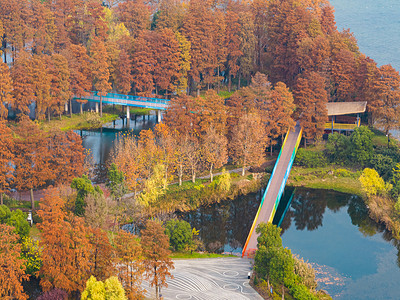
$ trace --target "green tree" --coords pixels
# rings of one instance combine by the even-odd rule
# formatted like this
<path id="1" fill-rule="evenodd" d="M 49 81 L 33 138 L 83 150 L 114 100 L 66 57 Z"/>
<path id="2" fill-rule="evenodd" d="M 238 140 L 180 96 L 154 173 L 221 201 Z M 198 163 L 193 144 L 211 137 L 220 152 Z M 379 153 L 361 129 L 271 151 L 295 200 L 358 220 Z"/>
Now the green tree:
<path id="1" fill-rule="evenodd" d="M 183 220 L 172 219 L 166 223 L 165 228 L 165 233 L 168 235 L 171 248 L 175 251 L 182 251 L 193 243 L 192 229 L 189 223 Z"/>
<path id="2" fill-rule="evenodd" d="M 334 133 L 329 135 L 328 137 L 328 141 L 327 141 L 324 153 L 330 161 L 334 163 L 343 164 L 349 160 L 349 155 L 350 141 L 349 137 L 346 136 L 342 134 L 336 132 Z"/>
<path id="3" fill-rule="evenodd" d="M 0 223 L 2 224 L 6 224 L 10 226 L 13 226 L 14 230 L 15 233 L 19 235 L 20 239 L 21 239 L 28 236 L 29 235 L 30 227 L 28 221 L 26 220 L 27 216 L 25 213 L 18 209 L 11 212 L 8 207 L 4 205 L 0 205 Z"/>
<path id="4" fill-rule="evenodd" d="M 97 194 L 101 194 L 103 193 L 99 187 L 98 186 L 94 187 L 89 179 L 86 175 L 82 175 L 82 177 L 77 177 L 72 180 L 71 187 L 77 190 L 77 195 L 75 203 L 75 214 L 79 216 L 83 216 L 85 212 L 85 208 L 86 204 L 85 201 L 85 197 L 89 194 L 95 195 Z"/>
<path id="5" fill-rule="evenodd" d="M 115 199 L 119 200 L 125 193 L 127 193 L 128 189 L 125 183 L 125 177 L 123 172 L 118 170 L 117 164 L 113 163 L 112 162 L 111 166 L 108 171 L 108 180 L 109 180 L 106 184 L 106 186 L 110 189 L 111 193 Z"/>
<path id="6" fill-rule="evenodd" d="M 373 146 L 372 141 L 373 133 L 365 126 L 360 126 L 354 130 L 350 137 L 351 148 L 350 149 L 350 156 L 353 162 L 356 162 L 363 166 L 365 166 L 370 160 L 372 156 L 373 152 Z"/>

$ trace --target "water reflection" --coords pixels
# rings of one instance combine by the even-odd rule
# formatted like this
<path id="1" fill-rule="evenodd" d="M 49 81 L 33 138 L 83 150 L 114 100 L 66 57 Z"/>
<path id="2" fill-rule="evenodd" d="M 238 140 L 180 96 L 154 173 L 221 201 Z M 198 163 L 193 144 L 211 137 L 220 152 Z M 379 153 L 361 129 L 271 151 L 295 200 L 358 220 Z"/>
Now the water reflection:
<path id="1" fill-rule="evenodd" d="M 207 251 L 220 252 L 236 252 L 240 253 L 245 242 L 261 199 L 261 192 L 253 193 L 239 197 L 232 201 L 226 201 L 208 206 L 202 207 L 195 211 L 182 213 L 176 213 L 178 217 L 185 220 L 190 223 L 193 228 L 200 229 L 199 235 L 205 246 Z"/>
<path id="2" fill-rule="evenodd" d="M 387 299 L 392 299 L 390 295 L 397 295 L 400 291 L 397 287 L 400 276 L 400 241 L 394 240 L 390 233 L 381 225 L 376 223 L 369 218 L 367 209 L 360 197 L 331 191 L 297 188 L 289 208 L 281 224 L 283 231 L 282 239 L 285 247 L 289 247 L 295 253 L 310 261 L 317 270 L 320 287 L 329 291 L 334 297 L 344 299 L 360 299 L 352 289 L 358 290 L 370 280 L 374 279 L 377 284 L 367 284 L 385 294 Z M 176 213 L 179 217 L 189 222 L 193 226 L 200 230 L 200 236 L 208 251 L 223 252 L 241 252 L 259 205 L 262 196 L 261 192 L 239 197 L 233 201 L 228 201 L 201 208 L 195 211 L 184 213 Z M 293 190 L 286 191 L 277 214 L 286 208 L 285 199 L 289 199 Z M 391 279 L 383 284 L 381 276 L 387 271 Z M 277 216 L 273 223 L 277 223 L 281 217 Z M 395 287 L 391 285 L 397 279 Z M 380 285 L 386 290 L 381 290 Z"/>

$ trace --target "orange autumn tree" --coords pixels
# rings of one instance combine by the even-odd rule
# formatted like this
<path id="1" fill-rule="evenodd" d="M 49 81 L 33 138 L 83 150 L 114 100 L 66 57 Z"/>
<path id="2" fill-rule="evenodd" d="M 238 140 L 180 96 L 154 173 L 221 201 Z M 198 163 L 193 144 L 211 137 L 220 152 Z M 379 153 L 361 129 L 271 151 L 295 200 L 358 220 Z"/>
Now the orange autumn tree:
<path id="1" fill-rule="evenodd" d="M 254 112 L 252 113 L 246 114 L 239 118 L 238 124 L 233 129 L 232 139 L 229 145 L 230 149 L 230 154 L 235 162 L 242 165 L 242 176 L 244 176 L 247 165 L 260 164 L 265 156 L 265 150 L 267 137 L 264 125 L 259 114 Z"/>
<path id="2" fill-rule="evenodd" d="M 90 64 L 90 59 L 85 48 L 80 45 L 74 45 L 72 44 L 62 52 L 63 56 L 68 60 L 68 65 L 70 73 L 69 80 L 71 95 L 75 94 L 79 98 L 87 95 L 92 86 Z M 79 99 L 76 101 L 80 103 L 80 110 L 82 114 L 82 105 L 88 101 Z M 72 97 L 70 97 L 70 114 L 72 117 Z"/>
<path id="3" fill-rule="evenodd" d="M 86 282 L 90 276 L 90 270 L 92 265 L 91 256 L 92 248 L 88 236 L 88 231 L 84 224 L 82 218 L 77 217 L 71 213 L 66 212 L 64 200 L 60 197 L 57 189 L 52 188 L 47 191 L 45 196 L 40 203 L 40 210 L 38 210 L 38 214 L 43 221 L 38 227 L 41 232 L 41 237 L 40 244 L 43 248 L 42 255 L 43 264 L 39 272 L 41 279 L 40 283 L 44 291 L 48 291 L 54 288 L 59 288 L 71 293 L 77 291 L 83 291 Z"/>
<path id="4" fill-rule="evenodd" d="M 116 68 L 116 77 L 115 81 L 116 87 L 118 92 L 122 94 L 127 94 L 131 91 L 131 87 L 133 79 L 132 72 L 132 61 L 129 56 L 128 52 L 124 49 L 122 49 L 119 54 L 117 63 Z"/>
<path id="5" fill-rule="evenodd" d="M 327 93 L 324 87 L 324 78 L 314 71 L 299 78 L 298 79 L 293 94 L 297 107 L 296 116 L 300 121 L 300 125 L 303 127 L 304 141 L 305 146 L 307 139 L 312 139 L 321 137 L 324 129 L 324 125 L 328 118 L 326 105 L 328 101 Z"/>
<path id="6" fill-rule="evenodd" d="M 104 41 L 99 37 L 94 37 L 90 49 L 91 67 L 93 79 L 93 84 L 94 88 L 97 92 L 100 97 L 100 117 L 102 117 L 102 97 L 106 96 L 111 89 L 111 84 L 109 81 L 110 76 L 108 60 L 108 54 L 105 45 Z"/>
<path id="7" fill-rule="evenodd" d="M 227 116 L 226 107 L 224 103 L 224 99 L 217 94 L 215 90 L 210 90 L 206 92 L 205 97 L 198 97 L 195 99 L 197 107 L 196 114 L 199 121 L 200 131 L 202 133 L 206 132 L 209 127 L 214 127 L 217 133 L 226 134 L 226 122 Z"/>
<path id="8" fill-rule="evenodd" d="M 142 249 L 137 236 L 131 234 L 121 230 L 114 238 L 114 243 L 117 263 L 116 266 L 118 276 L 128 294 L 128 299 L 136 299 L 144 294 L 141 286 L 144 270 Z"/>
<path id="9" fill-rule="evenodd" d="M 26 280 L 30 277 L 25 274 L 25 260 L 20 258 L 21 252 L 21 245 L 18 243 L 19 235 L 15 233 L 15 228 L 5 224 L 0 224 L 0 299 L 13 299 L 24 300 L 29 298 L 23 291 L 22 281 Z"/>
<path id="10" fill-rule="evenodd" d="M 293 128 L 295 124 L 294 120 L 292 119 L 292 115 L 295 109 L 294 101 L 293 96 L 288 87 L 282 82 L 278 82 L 274 87 L 272 91 L 271 90 L 268 117 L 268 135 L 271 140 L 279 137 L 280 136 L 284 135 L 289 128 Z M 270 143 L 271 149 L 271 155 L 272 153 L 272 142 Z"/>
<path id="11" fill-rule="evenodd" d="M 15 156 L 14 160 L 15 168 L 14 174 L 15 178 L 14 183 L 17 190 L 30 190 L 31 194 L 31 201 L 32 209 L 34 209 L 34 203 L 33 190 L 45 185 L 47 180 L 51 180 L 55 178 L 56 174 L 51 168 L 50 159 L 50 154 L 48 150 L 45 133 L 41 130 L 37 124 L 31 121 L 28 117 L 24 116 L 18 124 L 17 130 L 15 130 L 16 137 L 15 142 Z"/>
<path id="12" fill-rule="evenodd" d="M 13 169 L 11 163 L 14 157 L 14 139 L 12 135 L 12 131 L 6 125 L 5 121 L 0 120 L 0 205 L 3 205 L 3 196 L 7 189 L 11 180 L 13 179 Z"/>
<path id="13" fill-rule="evenodd" d="M 35 99 L 34 85 L 33 80 L 31 67 L 32 63 L 31 56 L 24 51 L 19 53 L 18 57 L 15 61 L 14 66 L 11 71 L 12 78 L 13 82 L 13 95 L 15 99 L 15 108 L 19 110 L 24 114 L 29 114 L 29 106 Z"/>
<path id="14" fill-rule="evenodd" d="M 91 245 L 91 256 L 90 254 L 91 267 L 90 274 L 94 276 L 99 280 L 105 280 L 112 276 L 115 276 L 116 272 L 114 265 L 115 259 L 114 254 L 114 250 L 111 244 L 106 232 L 99 228 L 89 228 L 89 241 Z"/>
<path id="15" fill-rule="evenodd" d="M 11 78 L 10 71 L 7 65 L 1 61 L 0 62 L 0 118 L 6 118 L 8 114 L 8 109 L 5 105 L 9 106 L 13 104 L 14 100 L 14 98 L 12 94 L 13 87 L 13 83 Z"/>
<path id="16" fill-rule="evenodd" d="M 66 132 L 62 132 L 58 130 L 51 130 L 47 139 L 47 143 L 49 158 L 50 168 L 56 175 L 54 179 L 55 184 L 67 184 L 71 182 L 73 178 L 80 177 L 83 173 L 83 168 L 85 155 L 81 137 L 73 131 Z"/>
<path id="17" fill-rule="evenodd" d="M 169 243 L 169 239 L 160 223 L 152 220 L 147 220 L 146 227 L 141 233 L 141 243 L 143 250 L 143 261 L 146 278 L 149 280 L 150 286 L 155 286 L 156 298 L 157 300 L 159 295 L 158 293 L 160 287 L 168 286 L 166 282 L 167 277 L 172 277 L 169 270 L 174 269 L 173 263 L 170 257 Z"/>
<path id="18" fill-rule="evenodd" d="M 142 31 L 139 35 L 135 41 L 134 45 L 132 62 L 133 74 L 133 82 L 135 91 L 138 95 L 147 96 L 151 95 L 154 87 L 153 74 L 156 61 L 153 52 L 154 33 L 150 31 Z"/>
<path id="19" fill-rule="evenodd" d="M 155 44 L 152 46 L 154 47 L 155 59 L 154 74 L 153 76 L 157 95 L 159 91 L 165 91 L 167 95 L 170 92 L 174 90 L 174 84 L 178 80 L 180 68 L 179 64 L 180 60 L 179 44 L 175 37 L 174 32 L 170 29 L 166 28 L 155 34 Z"/>
<path id="20" fill-rule="evenodd" d="M 64 107 L 71 97 L 70 82 L 70 72 L 68 60 L 60 54 L 54 54 L 48 58 L 48 72 L 50 76 L 51 80 L 50 95 L 50 105 L 47 112 L 49 121 L 51 112 L 55 112 L 61 117 Z"/>
<path id="21" fill-rule="evenodd" d="M 205 133 L 202 137 L 203 157 L 207 165 L 209 166 L 211 183 L 213 180 L 213 169 L 222 167 L 226 163 L 228 159 L 227 146 L 228 142 L 226 136 L 216 131 L 213 127 L 209 127 Z"/>
<path id="22" fill-rule="evenodd" d="M 378 78 L 375 83 L 375 87 L 377 92 L 375 97 L 380 100 L 381 105 L 376 111 L 376 122 L 384 131 L 387 136 L 390 130 L 400 127 L 400 76 L 399 72 L 394 69 L 391 65 L 384 65 L 379 68 Z"/>

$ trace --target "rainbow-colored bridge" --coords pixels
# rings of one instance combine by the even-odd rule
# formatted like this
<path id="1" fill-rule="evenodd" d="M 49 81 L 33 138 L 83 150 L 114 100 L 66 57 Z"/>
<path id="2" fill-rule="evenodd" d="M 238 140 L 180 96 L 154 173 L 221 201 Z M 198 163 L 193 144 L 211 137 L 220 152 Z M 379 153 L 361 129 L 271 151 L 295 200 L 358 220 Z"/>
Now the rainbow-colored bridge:
<path id="1" fill-rule="evenodd" d="M 258 235 L 255 230 L 260 222 L 272 222 L 280 201 L 282 195 L 294 161 L 298 147 L 300 143 L 302 134 L 302 129 L 298 123 L 293 130 L 289 129 L 283 144 L 269 181 L 261 202 L 242 252 L 242 257 L 252 257 L 257 249 L 257 239 Z"/>

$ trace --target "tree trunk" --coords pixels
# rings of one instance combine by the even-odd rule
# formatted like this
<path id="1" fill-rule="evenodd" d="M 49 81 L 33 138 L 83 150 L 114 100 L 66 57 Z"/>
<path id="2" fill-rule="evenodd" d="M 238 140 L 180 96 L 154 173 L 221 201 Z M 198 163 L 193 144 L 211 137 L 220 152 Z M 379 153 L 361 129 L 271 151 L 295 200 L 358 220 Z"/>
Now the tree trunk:
<path id="1" fill-rule="evenodd" d="M 241 74 L 239 71 L 238 78 L 238 91 L 240 89 L 241 83 Z"/>
<path id="2" fill-rule="evenodd" d="M 231 87 L 232 79 L 231 81 L 231 76 L 229 73 L 228 78 L 228 92 L 231 92 Z"/>
<path id="3" fill-rule="evenodd" d="M 178 173 L 179 181 L 179 186 L 183 185 L 182 184 L 183 169 L 183 165 L 180 165 L 179 168 L 180 168 Z"/>
<path id="4" fill-rule="evenodd" d="M 210 169 L 210 177 L 212 183 L 213 181 L 213 171 L 212 173 L 213 168 L 213 164 L 211 164 Z"/>
<path id="5" fill-rule="evenodd" d="M 100 95 L 100 117 L 102 117 L 102 95 Z"/>
<path id="6" fill-rule="evenodd" d="M 32 211 L 33 211 L 35 210 L 34 197 L 33 193 L 33 189 L 31 187 L 30 191 L 31 205 Z"/>
<path id="7" fill-rule="evenodd" d="M 80 114 L 83 114 L 83 103 L 80 103 Z"/>
<path id="8" fill-rule="evenodd" d="M 0 205 L 3 205 L 3 193 L 0 193 Z"/>
<path id="9" fill-rule="evenodd" d="M 308 147 L 307 146 L 307 140 L 304 136 L 304 148 Z"/>
<path id="10" fill-rule="evenodd" d="M 69 101 L 70 103 L 70 112 L 69 110 L 70 114 L 70 117 L 72 117 L 72 99 L 71 97 Z"/>
<path id="11" fill-rule="evenodd" d="M 245 176 L 245 165 L 243 165 L 242 170 L 242 176 Z"/>
<path id="12" fill-rule="evenodd" d="M 195 183 L 195 179 L 196 175 L 195 177 L 195 171 L 193 167 L 192 169 L 192 182 Z"/>
<path id="13" fill-rule="evenodd" d="M 220 89 L 220 81 L 219 77 L 220 73 L 220 68 L 218 65 L 217 71 L 218 69 L 217 73 L 218 71 L 217 75 L 218 81 L 217 89 L 217 93 L 219 93 Z"/>
<path id="14" fill-rule="evenodd" d="M 50 110 L 48 107 L 47 111 L 48 115 L 48 121 L 50 122 L 51 119 L 50 114 Z"/>
<path id="15" fill-rule="evenodd" d="M 284 294 L 284 287 L 282 284 L 282 300 L 284 300 L 285 299 Z"/>

